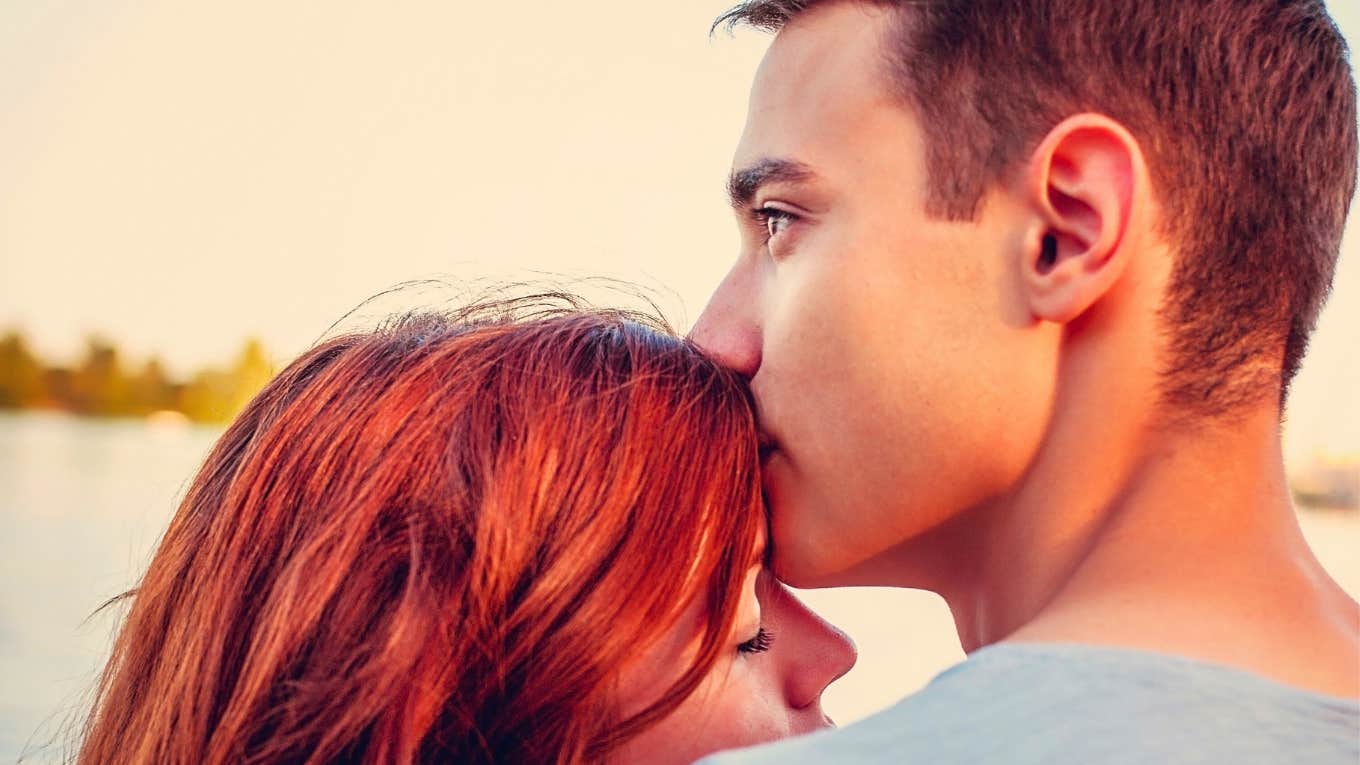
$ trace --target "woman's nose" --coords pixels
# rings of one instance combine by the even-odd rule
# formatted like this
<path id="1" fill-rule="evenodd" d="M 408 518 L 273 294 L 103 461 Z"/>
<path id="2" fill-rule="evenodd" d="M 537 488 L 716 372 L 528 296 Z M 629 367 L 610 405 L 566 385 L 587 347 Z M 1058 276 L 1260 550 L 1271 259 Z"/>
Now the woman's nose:
<path id="1" fill-rule="evenodd" d="M 777 639 L 782 638 L 780 630 L 790 638 L 785 654 L 793 664 L 786 679 L 786 690 L 788 702 L 793 708 L 802 709 L 818 703 L 824 690 L 834 681 L 848 672 L 855 664 L 857 657 L 856 647 L 848 635 L 810 610 L 787 588 L 779 584 L 780 625 L 773 625 Z"/>

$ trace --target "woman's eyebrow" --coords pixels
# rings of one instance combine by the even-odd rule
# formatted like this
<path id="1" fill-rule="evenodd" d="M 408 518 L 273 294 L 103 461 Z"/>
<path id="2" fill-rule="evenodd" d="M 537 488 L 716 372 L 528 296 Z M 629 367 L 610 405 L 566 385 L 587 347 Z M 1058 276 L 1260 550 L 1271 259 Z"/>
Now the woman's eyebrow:
<path id="1" fill-rule="evenodd" d="M 806 164 L 792 159 L 776 158 L 765 158 L 745 167 L 733 170 L 729 176 L 727 183 L 727 195 L 733 208 L 743 208 L 749 206 L 762 186 L 776 182 L 801 182 L 814 179 L 817 174 Z"/>

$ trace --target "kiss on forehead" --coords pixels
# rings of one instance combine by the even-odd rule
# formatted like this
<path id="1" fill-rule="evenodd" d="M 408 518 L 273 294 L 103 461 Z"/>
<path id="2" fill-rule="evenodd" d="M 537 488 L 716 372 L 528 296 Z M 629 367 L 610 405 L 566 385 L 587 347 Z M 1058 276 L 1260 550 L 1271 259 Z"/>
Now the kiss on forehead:
<path id="1" fill-rule="evenodd" d="M 929 589 L 947 600 L 969 661 L 890 712 L 837 734 L 729 760 L 743 762 L 991 761 L 985 751 L 1010 751 L 1020 761 L 1100 762 L 1118 755 L 1140 761 L 1291 759 L 1303 751 L 1354 752 L 1360 677 L 1360 609 L 1322 570 L 1302 537 L 1285 485 L 1279 435 L 1283 404 L 1328 291 L 1356 178 L 1355 89 L 1343 39 L 1318 0 L 1194 0 L 1172 4 L 1105 0 L 885 1 L 749 0 L 720 18 L 716 26 L 750 25 L 776 34 L 755 78 L 727 189 L 741 235 L 738 256 L 691 333 L 699 346 L 750 379 L 761 424 L 773 446 L 763 468 L 776 574 L 797 587 L 873 585 Z M 1243 702 L 1277 725 L 1282 745 L 1189 687 L 1193 682 Z M 1343 700 L 1345 725 L 1320 731 L 1292 694 L 1311 694 L 1319 709 Z M 1245 741 L 1229 751 L 1195 733 L 1197 724 L 1225 717 Z M 1142 714 L 1142 688 L 1154 688 L 1176 713 Z M 1058 727 L 1094 744 L 1070 747 L 1040 739 Z M 1104 702 L 1068 693 L 1084 684 L 1110 688 Z M 940 740 L 963 719 L 972 744 Z M 1029 688 L 1031 670 L 1052 681 Z"/>

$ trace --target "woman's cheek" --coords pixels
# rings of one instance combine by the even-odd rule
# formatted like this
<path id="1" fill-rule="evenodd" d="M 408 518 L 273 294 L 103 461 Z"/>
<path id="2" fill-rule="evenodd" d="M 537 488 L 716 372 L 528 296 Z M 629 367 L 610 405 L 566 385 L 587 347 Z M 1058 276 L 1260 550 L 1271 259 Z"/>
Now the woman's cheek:
<path id="1" fill-rule="evenodd" d="M 716 697 L 710 696 L 714 713 L 710 718 L 715 728 L 709 730 L 714 740 L 721 742 L 721 748 L 735 748 L 764 743 L 788 736 L 792 731 L 792 725 L 778 690 L 778 685 L 765 676 L 760 665 L 772 657 L 757 655 L 739 657 L 736 664 L 748 663 L 748 666 L 733 666 L 725 684 Z"/>

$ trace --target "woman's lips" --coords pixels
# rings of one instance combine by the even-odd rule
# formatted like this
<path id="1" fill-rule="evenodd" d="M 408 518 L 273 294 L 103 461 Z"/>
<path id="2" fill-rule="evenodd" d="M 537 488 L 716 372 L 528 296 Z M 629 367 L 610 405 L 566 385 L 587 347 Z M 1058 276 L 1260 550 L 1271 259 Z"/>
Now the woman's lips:
<path id="1" fill-rule="evenodd" d="M 802 724 L 796 727 L 795 735 L 803 735 L 827 729 L 833 729 L 837 727 L 830 717 L 823 712 L 818 711 L 817 715 L 805 718 Z"/>

